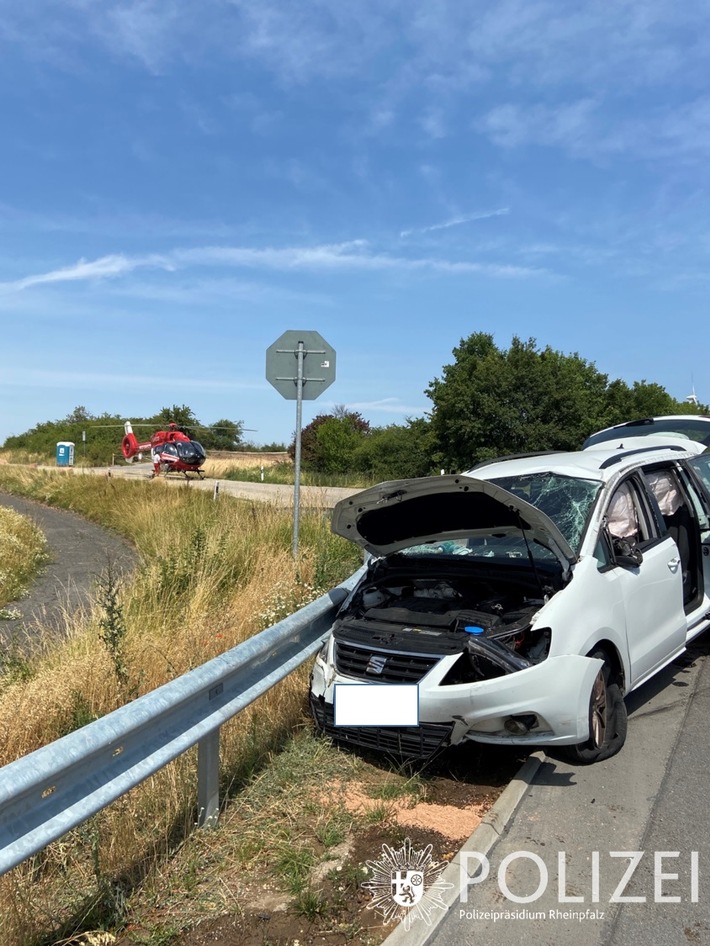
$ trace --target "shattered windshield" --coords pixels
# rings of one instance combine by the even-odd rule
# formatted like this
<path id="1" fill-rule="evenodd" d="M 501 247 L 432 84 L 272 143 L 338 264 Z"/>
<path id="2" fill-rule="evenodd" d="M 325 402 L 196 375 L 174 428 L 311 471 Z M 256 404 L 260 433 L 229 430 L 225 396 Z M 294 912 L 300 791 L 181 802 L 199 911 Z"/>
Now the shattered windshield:
<path id="1" fill-rule="evenodd" d="M 602 486 L 602 482 L 555 474 L 548 471 L 526 475 L 495 478 L 492 482 L 539 509 L 550 518 L 562 534 L 574 552 L 578 552 L 588 519 L 597 496 Z"/>

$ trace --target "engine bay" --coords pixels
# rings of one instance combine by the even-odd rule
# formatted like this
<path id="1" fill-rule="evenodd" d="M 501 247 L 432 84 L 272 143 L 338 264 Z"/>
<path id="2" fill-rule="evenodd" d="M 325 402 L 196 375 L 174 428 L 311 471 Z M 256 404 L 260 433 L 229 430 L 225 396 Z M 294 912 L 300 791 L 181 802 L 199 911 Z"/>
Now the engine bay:
<path id="1" fill-rule="evenodd" d="M 444 684 L 466 683 L 514 672 L 546 659 L 550 644 L 550 630 L 532 630 L 533 617 L 563 583 L 560 574 L 550 569 L 543 574 L 520 565 L 516 577 L 498 567 L 458 565 L 444 569 L 433 566 L 431 559 L 418 563 L 411 560 L 391 566 L 385 559 L 377 561 L 355 591 L 334 625 L 333 634 L 336 644 L 336 658 L 341 672 L 366 679 L 380 676 L 378 660 L 355 661 L 357 654 L 398 654 L 400 658 L 402 681 L 413 678 L 405 675 L 404 660 L 409 657 L 408 673 L 426 672 L 444 656 L 459 653 L 461 657 L 444 680 Z"/>

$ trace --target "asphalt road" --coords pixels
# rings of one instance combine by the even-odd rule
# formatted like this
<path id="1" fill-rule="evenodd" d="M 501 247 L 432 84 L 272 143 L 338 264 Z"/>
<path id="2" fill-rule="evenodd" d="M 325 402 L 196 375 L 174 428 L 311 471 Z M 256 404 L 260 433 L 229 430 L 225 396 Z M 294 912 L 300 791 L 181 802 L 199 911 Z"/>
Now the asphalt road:
<path id="1" fill-rule="evenodd" d="M 294 487 L 287 485 L 237 481 L 208 478 L 201 480 L 195 476 L 187 480 L 184 476 L 173 474 L 166 476 L 162 474 L 155 480 L 151 479 L 152 463 L 136 463 L 136 464 L 89 468 L 75 467 L 66 470 L 77 475 L 97 475 L 133 479 L 144 479 L 176 487 L 195 488 L 214 492 L 216 487 L 219 492 L 242 498 L 271 503 L 281 506 L 292 506 L 294 501 Z M 351 496 L 360 491 L 356 488 L 334 487 L 300 486 L 300 504 L 304 507 L 314 507 L 324 509 L 332 508 L 339 500 Z"/>
<path id="2" fill-rule="evenodd" d="M 94 591 L 97 576 L 110 566 L 116 575 L 125 574 L 134 567 L 137 557 L 135 551 L 124 539 L 70 512 L 53 508 L 8 494 L 0 493 L 0 504 L 11 508 L 35 521 L 47 538 L 51 560 L 34 583 L 29 596 L 8 606 L 19 614 L 18 619 L 0 622 L 0 644 L 13 638 L 20 647 L 31 647 L 36 637 L 50 633 L 60 633 L 65 624 L 64 616 L 90 604 Z"/>
<path id="3" fill-rule="evenodd" d="M 686 656 L 629 698 L 630 723 L 626 746 L 617 756 L 601 764 L 576 767 L 547 756 L 512 819 L 489 855 L 490 871 L 486 880 L 476 877 L 480 859 L 468 854 L 468 875 L 459 878 L 457 901 L 427 938 L 417 940 L 435 946 L 462 946 L 484 943 L 488 946 L 568 946 L 669 946 L 710 943 L 710 833 L 708 829 L 708 761 L 710 746 L 710 636 L 704 635 Z M 624 884 L 624 875 L 637 859 L 638 863 Z"/>

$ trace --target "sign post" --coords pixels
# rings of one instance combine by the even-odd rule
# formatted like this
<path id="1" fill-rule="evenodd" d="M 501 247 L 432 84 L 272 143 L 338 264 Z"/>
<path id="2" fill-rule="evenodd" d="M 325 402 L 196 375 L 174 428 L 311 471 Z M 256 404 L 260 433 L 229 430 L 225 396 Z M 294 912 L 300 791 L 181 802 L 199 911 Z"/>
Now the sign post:
<path id="1" fill-rule="evenodd" d="M 296 416 L 294 515 L 292 553 L 295 559 L 298 551 L 300 504 L 302 400 L 315 400 L 335 379 L 336 352 L 316 331 L 291 331 L 284 332 L 266 351 L 266 378 L 285 399 L 295 399 L 297 403 Z"/>

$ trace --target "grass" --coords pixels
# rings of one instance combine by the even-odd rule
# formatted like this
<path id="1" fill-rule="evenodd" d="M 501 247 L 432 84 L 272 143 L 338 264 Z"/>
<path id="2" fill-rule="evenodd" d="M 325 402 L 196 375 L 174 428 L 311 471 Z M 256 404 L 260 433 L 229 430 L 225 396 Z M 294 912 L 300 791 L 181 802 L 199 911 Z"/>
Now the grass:
<path id="1" fill-rule="evenodd" d="M 49 557 L 45 538 L 41 530 L 27 517 L 5 507 L 0 507 L 0 619 L 3 609 L 10 603 L 16 601 L 25 595 L 31 582 L 46 563 Z"/>
<path id="2" fill-rule="evenodd" d="M 295 474 L 294 466 L 286 453 L 237 452 L 233 454 L 208 451 L 208 457 L 202 469 L 207 478 L 294 486 Z M 365 472 L 331 473 L 314 472 L 301 469 L 301 484 L 305 486 L 366 488 L 379 482 L 378 478 Z M 0 455 L 0 465 L 8 464 L 53 466 L 55 457 L 20 451 L 1 450 Z M 75 461 L 75 468 L 93 466 L 77 455 Z M 118 452 L 113 458 L 119 466 L 124 462 Z M 110 465 L 111 459 L 106 458 L 105 463 Z"/>
<path id="3" fill-rule="evenodd" d="M 237 793 L 238 803 L 228 805 L 216 830 L 192 834 L 172 857 L 127 899 L 127 916 L 137 941 L 152 942 L 151 936 L 163 929 L 164 918 L 169 917 L 172 928 L 185 929 L 210 916 L 237 912 L 276 911 L 285 906 L 308 921 L 324 920 L 328 928 L 338 927 L 343 908 L 356 902 L 365 873 L 364 866 L 351 864 L 338 848 L 345 842 L 347 847 L 372 824 L 365 811 L 353 811 L 348 805 L 347 785 L 364 785 L 366 796 L 373 796 L 383 782 L 407 781 L 396 772 L 372 765 L 362 758 L 338 750 L 303 727 L 290 736 L 286 743 Z M 352 942 L 364 942 L 355 928 Z M 373 842 L 371 856 L 377 855 L 380 846 Z"/>
<path id="4" fill-rule="evenodd" d="M 219 473 L 213 472 L 206 464 L 205 472 L 212 476 L 218 476 L 223 479 L 247 482 L 262 482 L 274 484 L 293 485 L 295 480 L 294 465 L 290 462 L 278 462 L 266 465 L 262 469 L 257 465 L 248 465 L 221 460 L 222 469 Z M 301 470 L 301 485 L 308 486 L 365 488 L 374 485 L 378 480 L 364 473 L 330 474 Z"/>
<path id="5" fill-rule="evenodd" d="M 304 511 L 300 527 L 301 553 L 296 563 L 290 554 L 291 511 L 222 496 L 216 502 L 209 493 L 154 483 L 80 477 L 0 466 L 0 489 L 69 509 L 122 533 L 136 545 L 141 563 L 130 580 L 120 585 L 107 571 L 98 576 L 95 606 L 86 614 L 69 615 L 64 640 L 0 668 L 0 764 L 5 764 L 181 674 L 233 646 L 321 594 L 355 570 L 361 562 L 355 548 L 330 533 L 323 513 Z M 184 843 L 195 820 L 195 754 L 188 753 L 74 832 L 0 880 L 0 942 L 7 946 L 49 943 L 83 929 L 109 929 L 124 924 L 129 896 L 153 876 L 166 856 Z M 233 797 L 251 783 L 306 719 L 307 675 L 305 669 L 286 679 L 224 728 L 221 749 L 223 793 Z"/>
<path id="6" fill-rule="evenodd" d="M 401 844 L 403 828 L 392 821 L 395 811 L 427 797 L 428 781 L 420 773 L 342 752 L 313 734 L 307 711 L 308 668 L 303 666 L 221 729 L 220 743 L 222 812 L 216 829 L 196 831 L 196 752 L 185 754 L 94 818 L 0 879 L 0 943 L 4 946 L 106 946 L 113 943 L 170 946 L 200 921 L 228 915 L 234 921 L 287 907 L 294 919 L 286 941 L 298 938 L 303 923 L 325 929 L 321 942 L 379 943 L 385 934 L 380 918 L 362 914 L 364 863 L 379 853 L 381 842 Z M 0 466 L 0 488 L 73 510 L 122 533 L 137 547 L 140 565 L 129 581 L 119 584 L 104 570 L 99 576 L 93 609 L 69 616 L 63 641 L 29 655 L 17 644 L 0 671 L 0 763 L 8 761 L 81 726 L 240 642 L 339 582 L 361 564 L 356 548 L 331 534 L 323 511 L 303 511 L 300 556 L 296 563 L 290 555 L 291 511 L 270 506 L 152 482 L 76 476 Z"/>

